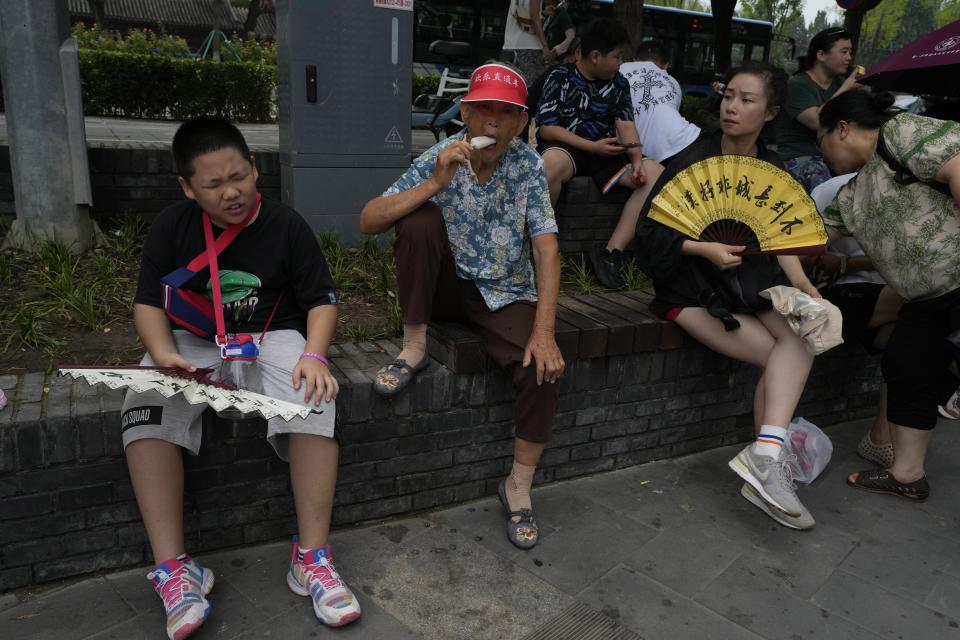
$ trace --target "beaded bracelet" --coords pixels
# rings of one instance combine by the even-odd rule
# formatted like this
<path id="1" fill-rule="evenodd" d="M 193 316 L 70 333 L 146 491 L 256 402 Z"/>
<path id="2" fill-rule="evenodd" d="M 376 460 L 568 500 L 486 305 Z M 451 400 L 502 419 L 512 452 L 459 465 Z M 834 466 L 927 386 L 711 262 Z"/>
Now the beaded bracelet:
<path id="1" fill-rule="evenodd" d="M 307 357 L 312 358 L 318 360 L 328 367 L 329 367 L 329 361 L 326 356 L 317 353 L 309 352 L 304 352 L 300 354 L 300 359 Z"/>

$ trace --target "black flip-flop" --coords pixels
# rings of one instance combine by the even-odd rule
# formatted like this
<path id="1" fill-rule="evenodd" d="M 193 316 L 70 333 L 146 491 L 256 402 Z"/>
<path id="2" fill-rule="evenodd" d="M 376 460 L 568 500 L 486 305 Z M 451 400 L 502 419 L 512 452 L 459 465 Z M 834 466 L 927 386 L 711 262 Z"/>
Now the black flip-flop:
<path id="1" fill-rule="evenodd" d="M 376 378 L 373 383 L 373 389 L 385 397 L 391 397 L 397 394 L 407 386 L 414 376 L 427 367 L 430 363 L 430 358 L 427 354 L 417 365 L 412 367 L 402 358 L 398 358 L 391 363 L 378 370 Z M 391 385 L 381 379 L 390 376 L 397 382 Z"/>
<path id="2" fill-rule="evenodd" d="M 498 487 L 499 500 L 507 513 L 507 536 L 509 541 L 518 548 L 526 550 L 536 545 L 539 539 L 539 529 L 532 515 L 532 509 L 527 508 L 511 511 L 505 492 L 505 480 L 502 480 Z M 518 517 L 517 522 L 512 519 Z"/>
<path id="3" fill-rule="evenodd" d="M 846 480 L 849 485 L 858 489 L 875 493 L 894 495 L 918 502 L 924 501 L 929 497 L 930 491 L 929 484 L 925 476 L 916 481 L 908 483 L 899 482 L 887 469 L 872 469 L 859 472 L 855 481 Z"/>

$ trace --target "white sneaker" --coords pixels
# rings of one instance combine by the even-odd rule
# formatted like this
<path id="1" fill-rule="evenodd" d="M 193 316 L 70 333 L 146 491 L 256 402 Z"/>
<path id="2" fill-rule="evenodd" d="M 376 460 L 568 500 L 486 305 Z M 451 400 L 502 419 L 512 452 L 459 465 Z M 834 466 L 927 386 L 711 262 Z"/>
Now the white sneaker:
<path id="1" fill-rule="evenodd" d="M 801 517 L 803 508 L 796 495 L 792 472 L 787 462 L 787 457 L 781 449 L 778 459 L 754 453 L 752 442 L 727 463 L 741 478 L 752 486 L 768 504 L 789 516 L 796 518 Z"/>
<path id="2" fill-rule="evenodd" d="M 812 516 L 801 503 L 801 515 L 795 518 L 782 513 L 779 509 L 771 508 L 755 489 L 748 483 L 744 481 L 740 492 L 743 497 L 756 506 L 767 515 L 780 524 L 786 527 L 798 530 L 807 530 L 813 528 L 815 522 Z"/>

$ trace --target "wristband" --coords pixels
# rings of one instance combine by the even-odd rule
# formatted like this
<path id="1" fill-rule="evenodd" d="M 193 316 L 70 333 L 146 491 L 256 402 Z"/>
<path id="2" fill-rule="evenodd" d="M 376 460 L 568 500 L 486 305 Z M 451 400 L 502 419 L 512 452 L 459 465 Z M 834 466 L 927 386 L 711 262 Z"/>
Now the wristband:
<path id="1" fill-rule="evenodd" d="M 318 360 L 326 366 L 329 367 L 329 361 L 327 357 L 321 354 L 310 352 L 302 352 L 299 359 L 306 357 Z"/>

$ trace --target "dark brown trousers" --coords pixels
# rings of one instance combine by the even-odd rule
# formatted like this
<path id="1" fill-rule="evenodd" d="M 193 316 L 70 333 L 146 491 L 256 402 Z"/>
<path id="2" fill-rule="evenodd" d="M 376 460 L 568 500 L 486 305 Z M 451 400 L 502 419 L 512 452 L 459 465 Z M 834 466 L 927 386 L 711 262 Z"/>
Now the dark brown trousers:
<path id="1" fill-rule="evenodd" d="M 517 394 L 514 409 L 514 418 L 517 438 L 542 444 L 549 440 L 557 405 L 557 385 L 548 383 L 537 384 L 535 361 L 527 367 L 522 366 L 524 351 L 534 323 L 535 305 L 522 301 L 510 304 L 496 311 L 490 311 L 474 283 L 458 277 L 443 218 L 439 206 L 429 201 L 396 223 L 395 253 L 400 305 L 404 324 L 423 324 L 432 319 L 461 322 L 469 326 L 484 339 L 487 352 L 494 361 L 510 375 Z"/>

